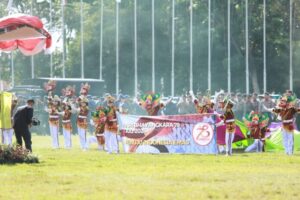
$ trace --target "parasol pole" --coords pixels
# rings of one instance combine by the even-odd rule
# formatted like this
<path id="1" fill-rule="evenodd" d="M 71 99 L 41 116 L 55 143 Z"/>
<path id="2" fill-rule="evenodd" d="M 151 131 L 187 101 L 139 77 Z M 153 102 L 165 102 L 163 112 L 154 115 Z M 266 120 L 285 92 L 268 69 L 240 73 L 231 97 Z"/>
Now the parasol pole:
<path id="1" fill-rule="evenodd" d="M 32 54 L 31 59 L 31 78 L 34 79 L 35 77 L 35 73 L 34 75 L 35 68 L 34 57 Z M 33 1 L 35 0 L 32 0 L 31 3 L 31 15 L 33 15 Z"/>
<path id="2" fill-rule="evenodd" d="M 15 80 L 14 65 L 14 56 L 12 51 L 11 54 L 11 77 L 12 75 L 11 79 L 12 77 L 11 84 L 12 89 L 15 85 Z"/>

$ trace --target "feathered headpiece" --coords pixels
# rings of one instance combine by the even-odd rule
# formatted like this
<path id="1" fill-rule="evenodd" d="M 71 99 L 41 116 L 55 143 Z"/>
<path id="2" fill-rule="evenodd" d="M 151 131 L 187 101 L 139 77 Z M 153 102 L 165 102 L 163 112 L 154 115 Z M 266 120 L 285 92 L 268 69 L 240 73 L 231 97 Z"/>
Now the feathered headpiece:
<path id="1" fill-rule="evenodd" d="M 81 88 L 80 93 L 82 95 L 87 95 L 90 89 L 90 85 L 87 83 L 83 84 L 81 84 Z"/>
<path id="2" fill-rule="evenodd" d="M 277 103 L 277 107 L 284 108 L 289 108 L 296 107 L 297 102 L 297 98 L 295 94 L 291 95 L 285 95 L 281 97 Z"/>
<path id="3" fill-rule="evenodd" d="M 288 103 L 287 107 L 289 108 L 296 107 L 297 102 L 297 98 L 295 94 L 291 95 L 293 96 L 288 96 L 287 99 L 287 105 Z"/>
<path id="4" fill-rule="evenodd" d="M 89 101 L 88 98 L 84 97 L 83 96 L 80 100 L 80 103 L 86 103 L 86 105 Z"/>
<path id="5" fill-rule="evenodd" d="M 161 98 L 160 94 L 155 94 L 151 92 L 148 93 L 143 95 L 142 96 L 140 102 L 142 107 L 146 109 L 151 105 L 151 108 L 153 108 L 159 105 L 160 103 L 160 98 Z"/>
<path id="6" fill-rule="evenodd" d="M 55 90 L 56 86 L 56 81 L 52 80 L 48 80 L 50 81 L 44 83 L 44 90 L 47 92 L 51 92 Z"/>
<path id="7" fill-rule="evenodd" d="M 212 103 L 211 98 L 211 94 L 210 90 L 207 90 L 205 96 L 202 97 L 202 102 L 200 102 L 204 105 L 208 105 L 209 107 Z"/>
<path id="8" fill-rule="evenodd" d="M 71 86 L 69 85 L 65 88 L 63 88 L 61 92 L 63 96 L 70 97 L 74 96 L 75 92 L 75 85 Z"/>
<path id="9" fill-rule="evenodd" d="M 243 119 L 243 120 L 245 124 L 248 128 L 253 128 L 251 127 L 259 125 L 260 128 L 264 128 L 264 127 L 268 126 L 269 121 L 269 117 L 268 114 L 265 113 L 261 114 L 263 113 L 253 112 L 253 111 L 248 114 L 247 113 Z"/>
<path id="10" fill-rule="evenodd" d="M 96 109 L 96 111 L 92 112 L 91 111 L 91 116 L 94 118 L 104 117 L 107 113 L 107 109 L 106 108 L 102 106 L 98 106 Z"/>
<path id="11" fill-rule="evenodd" d="M 53 101 L 60 102 L 61 100 L 58 95 L 54 95 L 53 100 Z"/>
<path id="12" fill-rule="evenodd" d="M 232 108 L 233 107 L 235 103 L 229 98 L 229 95 L 227 95 L 223 100 L 218 103 L 221 103 L 222 104 L 222 108 L 224 109 L 228 108 Z"/>
<path id="13" fill-rule="evenodd" d="M 109 96 L 105 96 L 107 97 L 105 98 L 108 103 L 114 103 L 116 99 L 114 99 L 116 98 L 110 95 L 107 95 Z"/>

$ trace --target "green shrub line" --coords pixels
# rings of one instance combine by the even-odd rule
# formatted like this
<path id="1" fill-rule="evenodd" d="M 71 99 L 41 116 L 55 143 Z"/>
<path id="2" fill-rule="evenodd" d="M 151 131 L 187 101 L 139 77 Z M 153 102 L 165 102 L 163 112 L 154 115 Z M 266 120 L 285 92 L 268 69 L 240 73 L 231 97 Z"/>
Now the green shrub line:
<path id="1" fill-rule="evenodd" d="M 28 150 L 16 145 L 9 146 L 5 145 L 0 145 L 0 164 L 7 164 L 26 163 L 39 163 L 39 159 L 38 156 L 35 155 L 28 151 Z"/>

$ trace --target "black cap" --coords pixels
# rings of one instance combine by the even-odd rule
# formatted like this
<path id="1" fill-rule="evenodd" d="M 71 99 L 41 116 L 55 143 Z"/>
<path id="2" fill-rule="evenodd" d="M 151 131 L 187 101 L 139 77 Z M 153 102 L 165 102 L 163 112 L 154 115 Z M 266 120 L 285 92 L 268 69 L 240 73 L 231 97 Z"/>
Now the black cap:
<path id="1" fill-rule="evenodd" d="M 29 98 L 27 101 L 27 103 L 33 103 L 34 105 L 35 102 L 33 98 Z"/>

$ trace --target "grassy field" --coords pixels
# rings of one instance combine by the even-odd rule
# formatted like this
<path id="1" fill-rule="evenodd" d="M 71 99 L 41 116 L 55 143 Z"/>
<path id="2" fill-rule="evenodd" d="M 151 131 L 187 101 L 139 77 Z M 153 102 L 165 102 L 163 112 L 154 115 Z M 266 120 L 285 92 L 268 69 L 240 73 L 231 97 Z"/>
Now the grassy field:
<path id="1" fill-rule="evenodd" d="M 54 151 L 50 147 L 50 137 L 44 136 L 33 136 L 33 147 L 34 153 L 40 156 L 40 164 L 29 164 L 6 165 L 0 166 L 0 199 L 130 199 L 258 199 L 283 199 L 287 200 L 294 199 L 300 199 L 300 151 L 293 156 L 287 156 L 282 152 L 272 152 L 260 154 L 236 154 L 231 157 L 208 155 L 159 155 L 127 154 L 111 155 L 97 151 L 95 145 L 88 151 L 83 152 L 79 148 L 77 137 L 73 137 L 75 147 L 71 150 L 59 149 Z"/>

